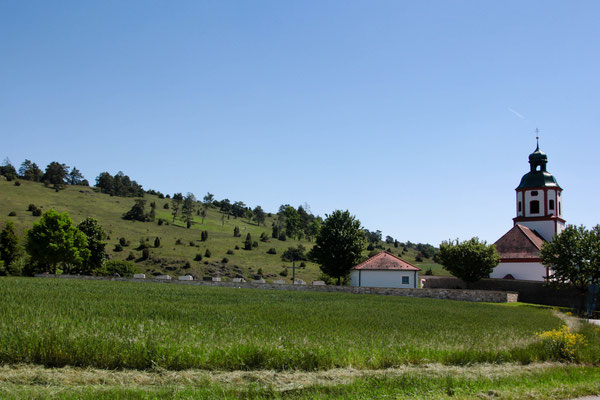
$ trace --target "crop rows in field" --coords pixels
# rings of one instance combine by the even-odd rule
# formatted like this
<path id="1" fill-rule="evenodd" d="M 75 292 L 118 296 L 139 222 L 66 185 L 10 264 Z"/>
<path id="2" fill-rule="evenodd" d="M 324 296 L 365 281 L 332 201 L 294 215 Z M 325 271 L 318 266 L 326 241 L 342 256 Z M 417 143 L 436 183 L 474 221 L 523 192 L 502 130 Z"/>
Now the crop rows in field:
<path id="1" fill-rule="evenodd" d="M 556 328 L 561 322 L 548 310 L 535 308 L 411 298 L 323 293 L 296 292 L 142 284 L 126 282 L 71 281 L 0 277 L 0 362 L 9 363 L 25 362 L 53 366 L 63 365 L 145 369 L 156 366 L 174 370 L 192 368 L 217 369 L 326 369 L 335 367 L 382 368 L 409 363 L 439 362 L 457 364 L 472 362 L 531 361 L 544 358 L 535 345 L 535 332 Z"/>

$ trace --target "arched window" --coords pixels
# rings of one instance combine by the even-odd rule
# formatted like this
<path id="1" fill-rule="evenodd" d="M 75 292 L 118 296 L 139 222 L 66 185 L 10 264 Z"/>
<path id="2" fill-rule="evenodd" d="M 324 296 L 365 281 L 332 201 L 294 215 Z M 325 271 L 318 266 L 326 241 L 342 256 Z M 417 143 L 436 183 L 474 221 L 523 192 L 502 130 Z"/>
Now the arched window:
<path id="1" fill-rule="evenodd" d="M 530 203 L 530 213 L 533 214 L 538 214 L 540 211 L 540 204 L 538 200 L 532 200 Z"/>

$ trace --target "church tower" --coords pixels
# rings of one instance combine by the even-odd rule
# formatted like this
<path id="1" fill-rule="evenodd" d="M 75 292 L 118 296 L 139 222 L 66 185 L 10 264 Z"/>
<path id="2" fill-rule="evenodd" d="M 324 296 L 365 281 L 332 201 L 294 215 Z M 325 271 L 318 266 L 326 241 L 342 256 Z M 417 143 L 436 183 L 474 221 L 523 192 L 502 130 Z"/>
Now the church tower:
<path id="1" fill-rule="evenodd" d="M 551 241 L 555 235 L 563 231 L 565 226 L 565 221 L 562 217 L 562 190 L 554 176 L 547 171 L 547 155 L 539 149 L 539 139 L 536 149 L 529 157 L 530 171 L 523 176 L 519 185 L 516 189 L 516 216 L 513 220 L 515 225 L 519 224 L 527 227 L 541 235 L 547 241 Z"/>

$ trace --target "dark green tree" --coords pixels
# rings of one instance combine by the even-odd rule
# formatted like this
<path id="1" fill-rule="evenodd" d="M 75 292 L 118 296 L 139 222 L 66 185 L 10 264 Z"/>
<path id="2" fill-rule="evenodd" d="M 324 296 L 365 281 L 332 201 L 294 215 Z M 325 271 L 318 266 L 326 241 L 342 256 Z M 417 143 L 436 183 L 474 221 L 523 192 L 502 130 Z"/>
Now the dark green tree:
<path id="1" fill-rule="evenodd" d="M 281 257 L 283 261 L 295 262 L 296 261 L 306 261 L 307 257 L 305 253 L 306 249 L 301 243 L 296 247 L 290 247 L 286 250 L 284 252 Z"/>
<path id="2" fill-rule="evenodd" d="M 239 227 L 237 226 L 235 226 L 233 231 L 233 235 L 234 237 L 238 237 L 241 236 Z"/>
<path id="3" fill-rule="evenodd" d="M 106 258 L 105 244 L 106 235 L 104 230 L 97 220 L 91 217 L 88 217 L 81 222 L 77 227 L 87 238 L 87 248 L 90 254 L 87 262 L 82 263 L 78 272 L 85 275 L 89 275 L 102 268 L 102 266 Z"/>
<path id="4" fill-rule="evenodd" d="M 364 231 L 362 230 L 360 221 L 353 216 L 347 211 L 336 210 L 332 214 L 327 216 L 316 239 L 316 243 L 311 252 L 311 258 L 320 264 L 321 271 L 326 274 L 337 279 L 337 283 L 339 286 L 342 277 L 346 276 L 352 267 L 360 262 L 365 245 Z"/>
<path id="5" fill-rule="evenodd" d="M 252 250 L 252 238 L 250 233 L 248 233 L 244 242 L 244 250 Z"/>
<path id="6" fill-rule="evenodd" d="M 59 213 L 51 209 L 43 214 L 38 222 L 34 223 L 33 228 L 27 231 L 26 238 L 26 249 L 38 271 L 47 272 L 56 274 L 59 266 L 61 267 L 64 273 L 70 273 L 72 269 L 75 269 L 89 258 L 90 252 L 87 247 L 88 245 L 86 235 L 77 228 L 67 213 Z"/>
<path id="7" fill-rule="evenodd" d="M 187 228 L 190 228 L 191 226 L 196 205 L 196 199 L 193 193 L 188 192 L 183 201 L 182 208 L 182 215 L 185 222 L 186 222 Z"/>
<path id="8" fill-rule="evenodd" d="M 123 215 L 123 219 L 144 222 L 148 221 L 149 219 L 148 215 L 146 215 L 145 210 L 145 206 L 146 200 L 142 199 L 135 199 L 135 203 L 129 211 Z"/>
<path id="9" fill-rule="evenodd" d="M 155 248 L 159 248 L 160 246 L 160 242 L 161 244 L 159 237 L 156 237 L 154 242 L 154 246 Z"/>
<path id="10" fill-rule="evenodd" d="M 67 176 L 69 172 L 69 168 L 66 164 L 62 164 L 55 161 L 52 161 L 47 167 L 42 179 L 43 182 L 48 185 L 50 184 L 54 186 L 54 188 L 61 188 L 66 182 Z"/>
<path id="11" fill-rule="evenodd" d="M 19 239 L 17 235 L 16 235 L 14 223 L 11 221 L 7 221 L 4 227 L 0 233 L 0 260 L 4 261 L 4 266 L 7 270 L 13 262 L 19 255 L 20 251 L 19 244 Z"/>
<path id="12" fill-rule="evenodd" d="M 460 243 L 458 239 L 441 242 L 440 249 L 438 255 L 440 262 L 447 271 L 469 284 L 489 276 L 493 270 L 499 263 L 500 257 L 494 245 L 487 245 L 486 241 L 481 241 L 476 237 Z"/>
<path id="13" fill-rule="evenodd" d="M 264 211 L 260 205 L 259 205 L 254 208 L 253 213 L 253 218 L 256 223 L 259 226 L 265 223 L 266 215 Z"/>
<path id="14" fill-rule="evenodd" d="M 3 165 L 0 166 L 0 175 L 5 176 L 8 181 L 11 181 L 17 179 L 17 173 L 15 168 L 7 157 L 4 161 Z"/>
<path id="15" fill-rule="evenodd" d="M 171 208 L 173 217 L 173 221 L 171 222 L 175 222 L 175 220 L 178 214 L 180 209 L 183 202 L 183 197 L 182 193 L 175 193 L 172 198 L 171 204 Z"/>
<path id="16" fill-rule="evenodd" d="M 205 230 L 201 232 L 201 241 L 207 241 L 208 237 L 208 231 Z"/>
<path id="17" fill-rule="evenodd" d="M 81 185 L 84 179 L 84 177 L 79 170 L 75 167 L 73 167 L 67 177 L 68 183 L 71 185 Z"/>
<path id="18" fill-rule="evenodd" d="M 588 230 L 583 226 L 568 225 L 563 231 L 550 242 L 544 243 L 540 252 L 541 262 L 551 270 L 550 280 L 565 284 L 569 283 L 584 295 L 591 283 L 600 283 L 600 224 Z"/>
<path id="19" fill-rule="evenodd" d="M 19 173 L 21 177 L 26 180 L 37 182 L 41 181 L 43 175 L 41 170 L 36 163 L 31 162 L 31 161 L 26 159 L 21 165 L 19 169 Z"/>

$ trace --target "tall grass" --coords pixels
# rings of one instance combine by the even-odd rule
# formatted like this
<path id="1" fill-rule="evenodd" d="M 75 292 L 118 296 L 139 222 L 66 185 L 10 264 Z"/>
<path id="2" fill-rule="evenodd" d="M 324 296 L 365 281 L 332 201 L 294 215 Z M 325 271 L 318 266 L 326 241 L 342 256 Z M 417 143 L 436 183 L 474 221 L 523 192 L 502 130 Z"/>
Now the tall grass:
<path id="1" fill-rule="evenodd" d="M 32 363 L 50 366 L 92 366 L 102 368 L 126 368 L 143 369 L 158 367 L 174 370 L 193 368 L 237 370 L 268 369 L 292 369 L 309 370 L 345 367 L 380 369 L 405 364 L 436 362 L 459 365 L 477 362 L 498 362 L 515 361 L 525 363 L 545 358 L 542 349 L 537 345 L 535 333 L 560 327 L 561 323 L 549 310 L 529 307 L 508 307 L 501 305 L 395 297 L 302 292 L 266 291 L 141 283 L 21 278 L 0 278 L 0 363 Z"/>

